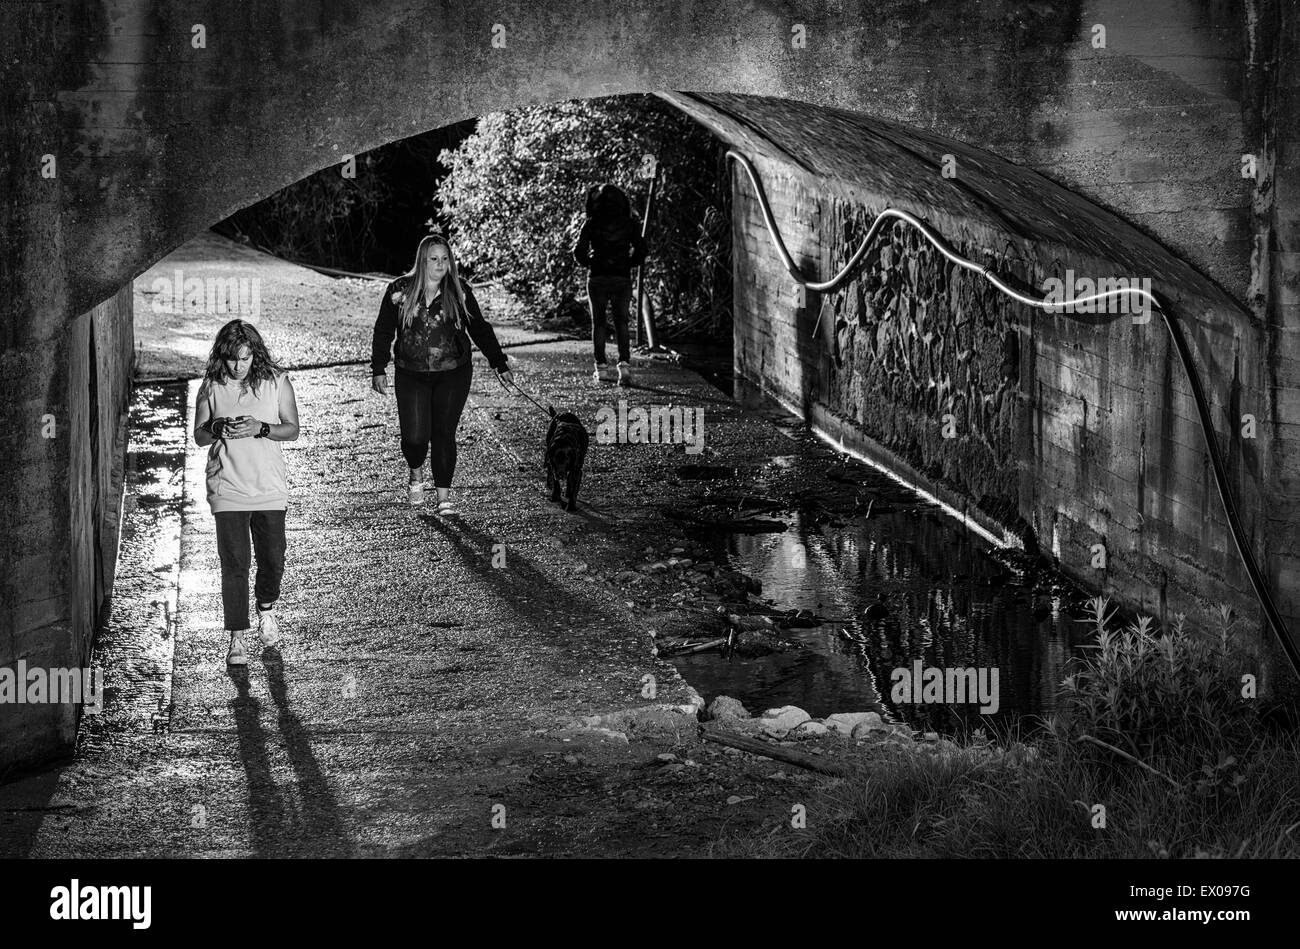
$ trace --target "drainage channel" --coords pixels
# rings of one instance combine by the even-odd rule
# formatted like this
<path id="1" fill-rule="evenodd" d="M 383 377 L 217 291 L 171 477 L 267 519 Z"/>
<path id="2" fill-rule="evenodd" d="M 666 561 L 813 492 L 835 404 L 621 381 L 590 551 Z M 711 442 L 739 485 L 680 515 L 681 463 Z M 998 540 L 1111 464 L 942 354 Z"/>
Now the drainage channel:
<path id="1" fill-rule="evenodd" d="M 105 671 L 102 712 L 84 715 L 77 735 L 78 753 L 92 753 L 111 744 L 114 734 L 166 731 L 169 719 L 180 560 L 181 524 L 184 499 L 186 384 L 134 388 L 129 416 L 120 541 L 115 580 L 105 619 L 92 646 L 92 665 Z"/>
<path id="2" fill-rule="evenodd" d="M 670 661 L 707 702 L 723 694 L 741 700 L 751 712 L 792 704 L 818 718 L 836 712 L 872 710 L 921 730 L 960 735 L 981 727 L 1031 729 L 1056 707 L 1068 662 L 1090 642 L 1085 591 L 1019 550 L 1000 548 L 882 471 L 837 453 L 779 404 L 742 384 L 735 397 L 776 424 L 791 439 L 791 453 L 754 466 L 682 465 L 676 476 L 698 486 L 683 522 L 696 555 L 752 578 L 754 606 L 804 618 L 780 623 L 769 639 L 774 648 L 715 650 L 675 655 Z M 693 597 L 688 589 L 677 602 L 700 611 L 729 612 L 737 606 Z M 732 379 L 714 372 L 714 382 L 731 396 Z M 946 690 L 959 683 L 970 691 L 960 703 Z M 734 512 L 713 525 L 700 512 Z M 753 612 L 742 620 L 761 630 L 763 620 Z M 933 669 L 946 677 L 938 690 Z"/>

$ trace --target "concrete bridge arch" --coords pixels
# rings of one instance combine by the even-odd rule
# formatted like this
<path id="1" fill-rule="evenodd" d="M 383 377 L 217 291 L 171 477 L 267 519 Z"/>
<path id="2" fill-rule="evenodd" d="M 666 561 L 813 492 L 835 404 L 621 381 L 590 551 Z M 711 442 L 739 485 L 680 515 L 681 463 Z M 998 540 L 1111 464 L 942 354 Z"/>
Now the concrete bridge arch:
<path id="1" fill-rule="evenodd" d="M 1121 2 L 959 3 L 724 2 L 626 7 L 583 1 L 550 8 L 524 4 L 338 2 L 232 5 L 108 0 L 9 5 L 0 46 L 3 182 L 4 424 L 13 448 L 4 463 L 4 628 L 0 664 L 83 665 L 97 609 L 111 582 L 114 503 L 108 460 L 120 451 L 130 365 L 130 280 L 198 231 L 344 156 L 495 109 L 621 92 L 656 92 L 756 159 L 796 254 L 812 274 L 829 272 L 857 216 L 893 203 L 925 216 L 969 250 L 994 254 L 1034 278 L 1072 263 L 1080 270 L 1150 275 L 1176 299 L 1212 388 L 1248 525 L 1288 616 L 1300 615 L 1300 548 L 1287 536 L 1299 493 L 1292 408 L 1297 404 L 1295 142 L 1295 14 L 1277 0 L 1169 3 L 1153 14 Z M 824 338 L 808 340 L 811 316 L 781 301 L 781 266 L 764 246 L 753 203 L 736 177 L 737 358 L 743 372 L 850 442 L 873 445 L 1003 522 L 1022 521 L 1076 573 L 1098 537 L 1126 568 L 1104 580 L 1143 605 L 1155 583 L 1173 603 L 1202 586 L 1250 611 L 1250 598 L 1201 464 L 1186 398 L 1155 331 L 1089 330 L 997 311 L 1020 351 L 1015 397 L 985 419 L 970 456 L 946 469 L 938 442 L 914 438 L 851 395 L 842 349 L 862 360 L 869 319 L 860 301 L 846 302 Z M 1233 437 L 1232 421 L 1253 408 L 1261 435 L 1254 445 Z M 67 740 L 75 723 L 55 709 L 43 726 Z M 954 180 L 938 173 L 949 154 L 960 169 Z M 18 730 L 0 726 L 5 747 L 18 747 Z M 55 418 L 64 437 L 47 437 L 46 418 Z M 1254 157 L 1257 174 L 1243 178 L 1243 156 Z"/>

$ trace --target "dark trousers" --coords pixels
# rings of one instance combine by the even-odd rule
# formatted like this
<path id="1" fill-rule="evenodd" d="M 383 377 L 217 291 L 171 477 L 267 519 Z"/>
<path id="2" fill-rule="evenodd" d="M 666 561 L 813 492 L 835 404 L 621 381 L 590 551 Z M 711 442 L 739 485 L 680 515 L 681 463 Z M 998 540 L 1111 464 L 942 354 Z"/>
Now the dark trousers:
<path id="1" fill-rule="evenodd" d="M 469 363 L 459 368 L 437 372 L 417 373 L 397 368 L 393 377 L 398 408 L 401 450 L 410 469 L 420 469 L 428 455 L 435 487 L 450 488 L 457 457 L 455 434 L 471 386 L 473 365 Z"/>
<path id="2" fill-rule="evenodd" d="M 250 543 L 256 558 L 255 597 L 260 604 L 273 604 L 279 597 L 286 548 L 285 527 L 285 510 L 215 512 L 218 553 L 222 572 L 222 597 L 225 629 L 235 631 L 250 628 L 248 587 L 250 563 Z"/>
<path id="3" fill-rule="evenodd" d="M 630 277 L 606 276 L 593 276 L 588 278 L 587 286 L 592 322 L 592 337 L 596 364 L 606 364 L 606 336 L 605 313 L 607 307 L 612 305 L 612 313 L 617 341 L 619 362 L 630 362 L 629 314 L 632 297 L 632 282 Z"/>

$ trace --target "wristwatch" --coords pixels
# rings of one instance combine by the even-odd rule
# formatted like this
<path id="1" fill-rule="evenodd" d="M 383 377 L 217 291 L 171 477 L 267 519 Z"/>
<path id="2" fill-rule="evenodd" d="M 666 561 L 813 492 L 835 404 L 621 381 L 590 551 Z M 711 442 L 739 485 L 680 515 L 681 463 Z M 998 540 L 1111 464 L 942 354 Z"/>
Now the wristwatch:
<path id="1" fill-rule="evenodd" d="M 269 437 L 271 425 L 267 422 L 262 422 L 260 430 L 254 437 L 257 438 Z"/>

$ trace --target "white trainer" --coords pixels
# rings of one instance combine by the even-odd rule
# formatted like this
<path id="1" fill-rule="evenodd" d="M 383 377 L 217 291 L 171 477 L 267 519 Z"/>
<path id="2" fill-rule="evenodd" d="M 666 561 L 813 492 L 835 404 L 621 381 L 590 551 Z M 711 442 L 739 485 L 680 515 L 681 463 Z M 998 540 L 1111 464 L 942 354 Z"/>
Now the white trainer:
<path id="1" fill-rule="evenodd" d="M 625 361 L 621 361 L 617 364 L 618 384 L 621 386 L 628 386 L 633 385 L 633 375 L 631 367 L 629 363 Z"/>
<path id="2" fill-rule="evenodd" d="M 411 505 L 421 505 L 424 501 L 424 495 L 423 484 L 419 482 L 413 482 L 408 485 L 408 500 Z"/>
<path id="3" fill-rule="evenodd" d="M 227 664 L 231 666 L 244 666 L 248 665 L 248 656 L 241 633 L 237 632 L 232 632 L 231 637 L 231 642 L 227 658 Z"/>
<path id="4" fill-rule="evenodd" d="M 273 610 L 263 611 L 258 609 L 258 633 L 264 647 L 269 648 L 277 646 L 282 641 L 278 628 L 278 623 L 274 614 Z"/>

